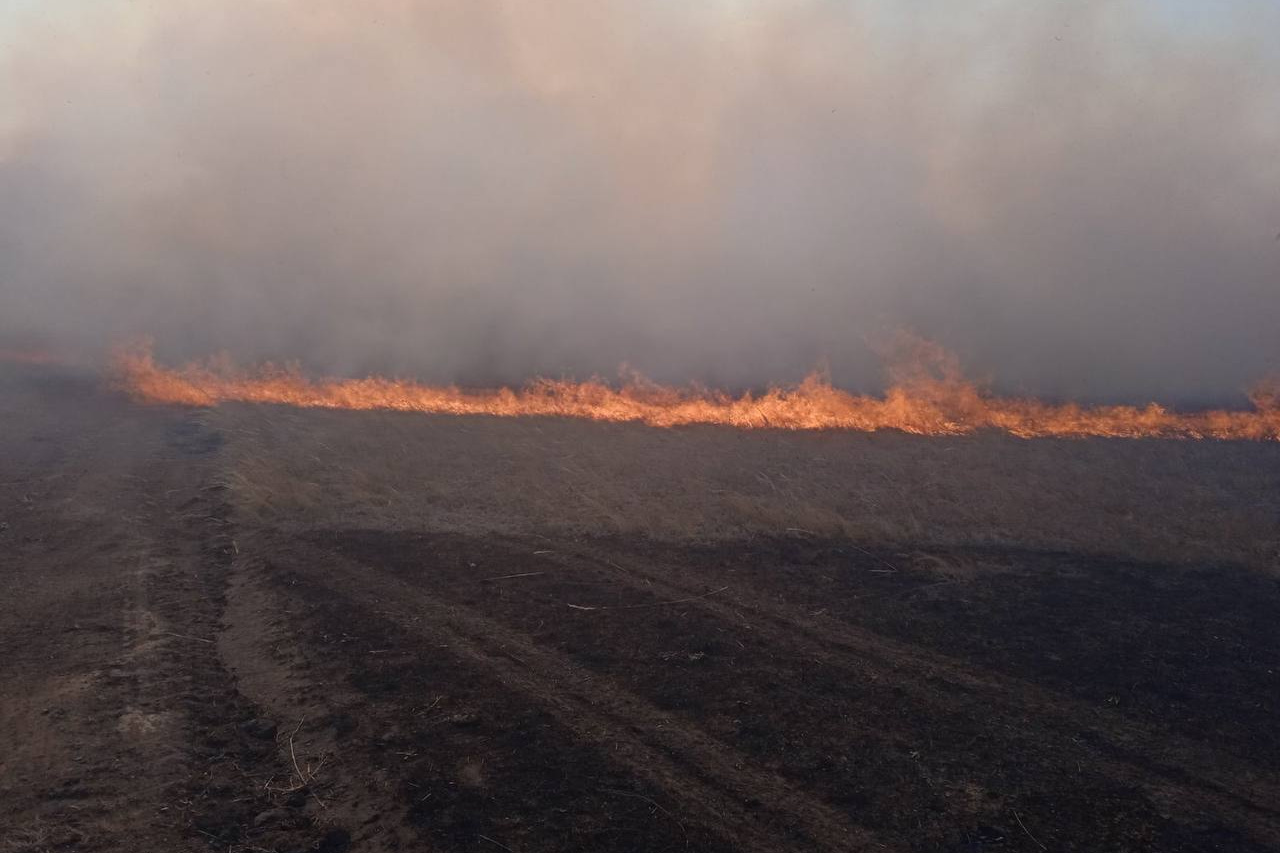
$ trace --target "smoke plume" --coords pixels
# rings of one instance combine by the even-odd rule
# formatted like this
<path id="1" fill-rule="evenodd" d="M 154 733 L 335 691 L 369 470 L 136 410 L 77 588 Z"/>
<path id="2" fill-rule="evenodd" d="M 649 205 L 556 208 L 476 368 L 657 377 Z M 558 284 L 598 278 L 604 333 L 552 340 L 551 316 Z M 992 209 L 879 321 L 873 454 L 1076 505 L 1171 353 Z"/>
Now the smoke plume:
<path id="1" fill-rule="evenodd" d="M 572 0 L 548 4 L 489 0 L 169 0 L 155 4 L 21 1 L 0 15 L 0 343 L 98 351 L 139 334 L 154 336 L 159 357 L 178 360 L 225 348 L 241 360 L 295 359 L 332 373 L 392 372 L 433 382 L 514 383 L 534 375 L 613 375 L 623 362 L 659 380 L 736 387 L 791 381 L 825 361 L 837 386 L 873 390 L 882 379 L 875 351 L 891 330 L 906 327 L 957 352 L 966 370 L 1012 392 L 1085 398 L 1218 402 L 1280 366 L 1280 50 L 1280 7 L 1270 2 L 1181 3 L 1144 0 L 936 3 L 737 0 L 697 3 Z"/>

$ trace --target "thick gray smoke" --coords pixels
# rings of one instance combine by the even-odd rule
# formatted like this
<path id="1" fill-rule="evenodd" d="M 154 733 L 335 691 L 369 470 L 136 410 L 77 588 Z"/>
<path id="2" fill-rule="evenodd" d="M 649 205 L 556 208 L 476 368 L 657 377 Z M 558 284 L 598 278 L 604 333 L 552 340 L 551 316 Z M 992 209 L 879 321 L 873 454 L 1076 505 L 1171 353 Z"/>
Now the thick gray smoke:
<path id="1" fill-rule="evenodd" d="M 838 385 L 873 390 L 881 373 L 873 348 L 887 331 L 906 326 L 955 350 L 971 372 L 1009 390 L 1059 396 L 1187 401 L 1229 398 L 1280 363 L 1280 19 L 1276 2 L 1189 3 L 1171 0 L 935 3 L 798 0 L 492 2 L 488 0 L 179 0 L 148 4 L 18 0 L 0 16 L 0 343 L 98 349 L 137 334 L 152 335 L 166 360 L 226 349 L 242 360 L 295 358 L 332 372 L 396 371 L 435 381 L 518 381 L 535 374 L 614 374 L 622 361 L 658 379 L 738 386 L 793 380 L 825 358 Z"/>

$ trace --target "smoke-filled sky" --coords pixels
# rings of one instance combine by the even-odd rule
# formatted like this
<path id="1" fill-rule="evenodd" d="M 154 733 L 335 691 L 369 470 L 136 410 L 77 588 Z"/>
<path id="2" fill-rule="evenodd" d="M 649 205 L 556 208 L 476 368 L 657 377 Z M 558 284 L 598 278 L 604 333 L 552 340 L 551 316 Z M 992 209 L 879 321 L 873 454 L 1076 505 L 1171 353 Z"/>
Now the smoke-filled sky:
<path id="1" fill-rule="evenodd" d="M 1271 0 L 972 0 L 722 0 L 694 3 L 665 0 L 361 0 L 9 0 L 0 6 L 0 343 L 98 349 L 138 334 L 152 335 L 168 360 L 226 349 L 243 360 L 297 358 L 324 371 L 392 371 L 435 381 L 487 383 L 547 375 L 615 374 L 622 362 L 659 379 L 736 386 L 792 381 L 825 359 L 837 385 L 873 390 L 881 373 L 874 349 L 893 330 L 907 327 L 956 351 L 969 372 L 1006 390 L 1091 399 L 1223 400 L 1280 365 L 1280 5 Z"/>

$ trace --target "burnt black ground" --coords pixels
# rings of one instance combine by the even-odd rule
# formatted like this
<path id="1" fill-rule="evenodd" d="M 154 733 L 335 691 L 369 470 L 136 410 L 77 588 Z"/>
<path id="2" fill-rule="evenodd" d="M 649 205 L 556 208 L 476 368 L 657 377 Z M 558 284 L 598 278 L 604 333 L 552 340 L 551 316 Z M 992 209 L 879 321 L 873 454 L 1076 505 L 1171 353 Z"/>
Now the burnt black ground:
<path id="1" fill-rule="evenodd" d="M 199 412 L 138 408 L 101 392 L 87 379 L 37 374 L 6 380 L 10 416 L 0 437 L 0 564 L 6 600 L 1 615 L 0 850 L 754 850 L 1073 850 L 1280 851 L 1280 620 L 1280 584 L 1275 576 L 1226 564 L 1185 566 L 1017 547 L 905 548 L 819 538 L 802 530 L 717 544 L 664 543 L 633 536 L 479 536 L 421 530 L 263 528 L 237 516 L 226 479 L 223 436 Z"/>

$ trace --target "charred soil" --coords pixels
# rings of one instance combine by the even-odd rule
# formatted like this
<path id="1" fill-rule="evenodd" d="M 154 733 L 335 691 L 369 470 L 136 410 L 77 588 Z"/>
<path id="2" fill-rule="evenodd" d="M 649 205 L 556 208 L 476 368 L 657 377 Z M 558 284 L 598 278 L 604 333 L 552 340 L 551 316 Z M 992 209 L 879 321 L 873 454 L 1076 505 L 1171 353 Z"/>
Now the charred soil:
<path id="1" fill-rule="evenodd" d="M 525 534 L 269 524 L 237 514 L 224 454 L 231 437 L 199 411 L 136 407 L 99 393 L 91 382 L 32 370 L 6 377 L 0 527 L 0 666 L 7 692 L 0 706 L 0 851 L 83 850 L 629 850 L 1280 851 L 1280 621 L 1280 579 L 1228 563 L 1187 565 L 1009 545 L 904 547 L 792 529 L 722 541 L 676 542 L 629 534 Z"/>

